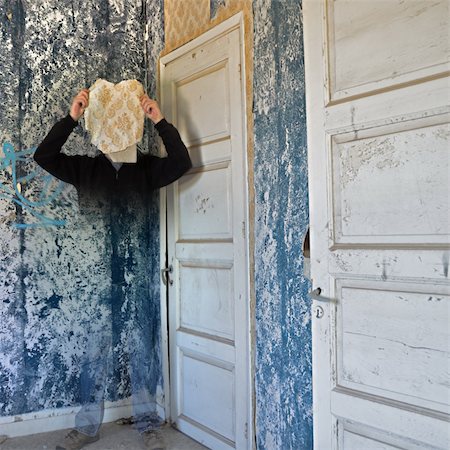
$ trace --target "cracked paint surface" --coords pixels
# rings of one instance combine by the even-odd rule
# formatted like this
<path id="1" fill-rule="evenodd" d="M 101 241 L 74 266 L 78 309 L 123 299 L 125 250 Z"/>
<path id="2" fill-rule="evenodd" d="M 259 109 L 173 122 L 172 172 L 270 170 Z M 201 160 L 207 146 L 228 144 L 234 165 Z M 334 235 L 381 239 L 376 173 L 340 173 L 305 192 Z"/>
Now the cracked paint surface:
<path id="1" fill-rule="evenodd" d="M 256 437 L 258 449 L 312 449 L 311 320 L 308 292 L 310 284 L 303 274 L 302 241 L 308 226 L 306 119 L 304 84 L 303 50 L 300 1 L 254 0 L 254 95 L 255 243 L 256 341 Z"/>
<path id="2" fill-rule="evenodd" d="M 79 214 L 75 189 L 66 185 L 56 200 L 44 207 L 49 217 L 62 217 L 66 225 L 17 229 L 10 224 L 33 222 L 32 213 L 19 204 L 0 198 L 0 386 L 0 416 L 18 415 L 39 410 L 78 405 L 81 400 L 79 381 L 82 374 L 81 362 L 91 343 L 109 335 L 112 343 L 111 363 L 108 369 L 107 400 L 125 399 L 131 392 L 131 378 L 135 386 L 146 385 L 153 396 L 161 379 L 159 340 L 159 213 L 156 193 L 148 205 L 123 204 L 111 206 L 107 214 L 93 211 L 88 215 Z M 3 106 L 0 110 L 0 144 L 9 143 L 17 151 L 36 147 L 56 120 L 67 114 L 72 98 L 80 88 L 89 86 L 99 77 L 113 82 L 134 78 L 145 81 L 150 93 L 155 94 L 156 56 L 163 46 L 162 0 L 151 2 L 112 0 L 103 2 L 67 0 L 36 2 L 29 0 L 2 0 L 0 4 L 0 88 Z M 43 179 L 26 177 L 37 169 L 30 155 L 16 164 L 17 175 L 26 179 L 21 190 L 30 201 L 38 201 L 43 188 Z M 90 143 L 84 128 L 78 125 L 63 148 L 65 153 L 94 155 L 97 151 Z M 141 151 L 156 151 L 155 133 L 150 125 L 140 147 Z M 11 184 L 11 173 L 1 165 L 0 184 Z M 147 22 L 152 24 L 144 53 L 144 30 Z M 145 368 L 140 373 L 132 370 L 137 366 Z"/>

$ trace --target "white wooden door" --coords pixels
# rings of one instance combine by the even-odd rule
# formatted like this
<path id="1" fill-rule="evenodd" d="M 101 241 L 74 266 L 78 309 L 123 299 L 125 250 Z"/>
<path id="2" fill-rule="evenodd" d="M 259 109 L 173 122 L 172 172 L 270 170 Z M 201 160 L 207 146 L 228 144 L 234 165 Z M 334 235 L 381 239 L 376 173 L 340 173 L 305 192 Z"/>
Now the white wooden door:
<path id="1" fill-rule="evenodd" d="M 450 449 L 449 423 L 450 393 L 449 177 L 449 32 L 449 0 L 303 0 L 304 13 L 311 228 L 311 263 L 313 287 L 323 289 L 313 302 L 313 338 L 314 440 L 316 449 L 370 450 L 375 449 Z"/>
<path id="2" fill-rule="evenodd" d="M 169 120 L 175 124 L 190 152 L 194 167 L 188 174 L 167 189 L 168 262 L 173 267 L 172 284 L 169 288 L 169 327 L 171 395 L 171 419 L 180 430 L 213 449 L 245 449 L 249 447 L 248 427 L 250 402 L 249 385 L 249 357 L 248 346 L 249 334 L 247 240 L 246 151 L 244 129 L 244 78 L 241 74 L 242 36 L 241 16 L 223 24 L 186 46 L 163 58 L 161 66 L 161 86 L 162 108 Z"/>

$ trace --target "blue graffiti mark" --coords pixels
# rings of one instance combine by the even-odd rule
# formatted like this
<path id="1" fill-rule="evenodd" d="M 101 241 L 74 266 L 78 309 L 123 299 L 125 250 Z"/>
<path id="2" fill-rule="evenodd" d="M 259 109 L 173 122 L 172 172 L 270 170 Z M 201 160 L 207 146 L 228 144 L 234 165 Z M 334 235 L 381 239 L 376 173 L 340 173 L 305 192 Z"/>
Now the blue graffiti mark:
<path id="1" fill-rule="evenodd" d="M 4 199 L 9 200 L 18 205 L 31 214 L 37 221 L 33 223 L 13 223 L 12 226 L 18 229 L 34 228 L 44 226 L 64 226 L 66 221 L 52 218 L 45 215 L 40 209 L 44 208 L 58 199 L 64 188 L 64 183 L 59 181 L 53 189 L 55 178 L 40 168 L 22 176 L 18 176 L 17 171 L 17 164 L 20 162 L 28 162 L 30 157 L 35 152 L 36 148 L 32 148 L 19 151 L 15 151 L 12 143 L 6 142 L 2 148 L 3 155 L 0 155 L 0 173 L 5 172 L 9 173 L 11 180 L 11 186 L 7 185 L 0 180 L 0 199 Z M 43 184 L 43 188 L 40 193 L 37 201 L 28 199 L 22 194 L 20 185 L 35 179 L 39 179 Z"/>

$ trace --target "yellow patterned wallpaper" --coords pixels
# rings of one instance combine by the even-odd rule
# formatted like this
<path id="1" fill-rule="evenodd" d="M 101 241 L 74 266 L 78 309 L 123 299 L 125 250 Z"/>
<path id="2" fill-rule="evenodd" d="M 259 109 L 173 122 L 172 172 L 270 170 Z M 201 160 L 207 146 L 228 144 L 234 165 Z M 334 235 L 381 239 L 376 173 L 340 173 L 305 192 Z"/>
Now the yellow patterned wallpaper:
<path id="1" fill-rule="evenodd" d="M 185 43 L 190 36 L 195 35 L 197 30 L 206 28 L 209 24 L 209 0 L 165 0 L 165 33 L 166 53 L 176 48 Z"/>
<path id="2" fill-rule="evenodd" d="M 209 29 L 222 22 L 238 12 L 243 11 L 244 15 L 246 42 L 246 47 L 250 49 L 252 42 L 252 4 L 251 0 L 226 0 L 224 6 L 220 7 L 214 19 L 210 20 L 210 0 L 165 0 L 164 4 L 165 36 L 165 49 L 163 54 L 166 54 L 197 37 Z"/>
<path id="3" fill-rule="evenodd" d="M 115 84 L 99 78 L 90 89 L 90 103 L 85 113 L 85 128 L 90 132 L 93 144 L 106 154 L 121 152 L 142 140 L 144 124 L 144 113 L 140 105 L 140 98 L 144 93 L 144 89 L 141 83 L 136 80 L 125 80 Z"/>

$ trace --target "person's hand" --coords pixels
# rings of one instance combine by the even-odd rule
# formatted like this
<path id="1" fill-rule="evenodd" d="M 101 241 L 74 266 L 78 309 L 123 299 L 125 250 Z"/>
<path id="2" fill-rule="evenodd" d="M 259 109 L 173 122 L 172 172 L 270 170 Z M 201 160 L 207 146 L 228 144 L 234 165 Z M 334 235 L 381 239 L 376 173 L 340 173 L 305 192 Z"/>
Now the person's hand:
<path id="1" fill-rule="evenodd" d="M 83 89 L 73 98 L 72 105 L 70 111 L 70 115 L 73 120 L 77 121 L 81 118 L 89 104 L 89 89 Z"/>
<path id="2" fill-rule="evenodd" d="M 156 124 L 164 118 L 162 114 L 156 101 L 151 99 L 146 94 L 141 97 L 140 102 L 141 100 L 141 106 L 146 116 L 155 124 Z"/>

